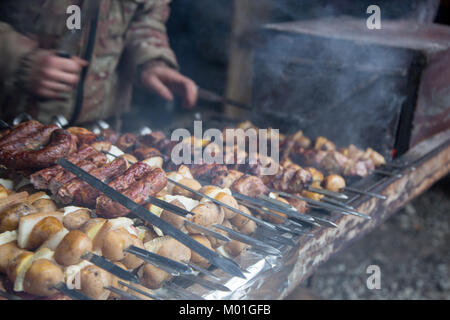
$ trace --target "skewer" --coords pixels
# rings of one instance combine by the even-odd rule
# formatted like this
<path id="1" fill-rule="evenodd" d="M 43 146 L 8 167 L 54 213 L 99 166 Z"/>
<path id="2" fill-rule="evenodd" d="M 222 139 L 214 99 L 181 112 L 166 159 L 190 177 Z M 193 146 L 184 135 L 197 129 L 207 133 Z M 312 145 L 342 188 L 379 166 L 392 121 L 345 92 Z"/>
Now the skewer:
<path id="1" fill-rule="evenodd" d="M 108 286 L 103 288 L 119 295 L 127 300 L 142 300 L 142 299 L 134 295 L 117 288 L 112 286 Z"/>
<path id="2" fill-rule="evenodd" d="M 231 238 L 244 243 L 248 244 L 261 250 L 268 254 L 272 255 L 281 256 L 281 252 L 277 249 L 270 246 L 261 241 L 252 238 L 248 236 L 244 235 L 224 226 L 216 224 L 212 225 L 212 226 L 220 230 L 227 232 L 230 237 Z"/>
<path id="3" fill-rule="evenodd" d="M 214 237 L 219 240 L 226 242 L 231 242 L 232 240 L 224 235 L 220 233 L 203 226 L 192 222 L 187 220 L 185 222 L 185 226 L 191 227 L 191 228 L 196 230 L 206 235 L 208 235 Z"/>
<path id="4" fill-rule="evenodd" d="M 143 260 L 172 275 L 173 276 L 180 276 L 181 274 L 185 274 L 189 275 L 193 274 L 193 270 L 188 266 L 177 261 L 164 257 L 143 249 L 133 246 L 127 248 L 126 251 L 135 255 Z"/>
<path id="5" fill-rule="evenodd" d="M 307 215 L 300 214 L 296 211 L 292 210 L 286 210 L 282 207 L 271 202 L 267 199 L 272 199 L 265 196 L 261 196 L 256 199 L 236 192 L 232 191 L 233 196 L 237 199 L 246 201 L 251 203 L 255 205 L 261 206 L 284 214 L 291 218 L 295 218 L 302 221 L 313 224 L 315 219 Z"/>
<path id="6" fill-rule="evenodd" d="M 190 192 L 213 202 L 216 204 L 236 213 L 247 218 L 248 219 L 253 221 L 259 225 L 266 227 L 270 229 L 274 230 L 277 228 L 272 224 L 270 223 L 257 218 L 247 214 L 235 208 L 215 199 L 195 190 L 191 188 L 181 184 L 174 180 L 169 178 L 168 181 L 176 185 L 181 187 Z"/>
<path id="7" fill-rule="evenodd" d="M 392 163 L 386 163 L 382 166 L 384 167 L 388 167 L 398 169 L 403 169 L 409 164 L 407 163 L 394 163 L 390 162 Z"/>
<path id="8" fill-rule="evenodd" d="M 128 288 L 138 293 L 148 297 L 154 300 L 161 300 L 163 299 L 138 288 L 132 285 L 119 280 L 118 283 L 119 284 Z"/>
<path id="9" fill-rule="evenodd" d="M 2 130 L 5 129 L 13 129 L 13 126 L 10 125 L 3 120 L 0 119 L 0 127 Z"/>
<path id="10" fill-rule="evenodd" d="M 201 267 L 191 262 L 189 262 L 186 264 L 194 270 L 197 271 L 202 274 L 210 277 L 218 281 L 222 280 L 221 279 L 208 270 Z"/>
<path id="11" fill-rule="evenodd" d="M 138 277 L 130 272 L 114 264 L 107 259 L 101 256 L 95 254 L 90 251 L 82 256 L 82 259 L 86 260 L 101 268 L 110 273 L 124 280 L 136 283 L 140 283 Z"/>
<path id="12" fill-rule="evenodd" d="M 172 179 L 168 178 L 168 181 L 192 193 L 209 200 L 220 206 L 224 207 L 230 210 L 251 220 L 260 225 L 262 225 L 270 229 L 274 230 L 275 226 L 267 222 L 257 218 L 249 215 L 241 211 L 213 198 L 206 195 L 198 191 L 184 185 Z M 187 221 L 186 220 L 185 225 L 187 222 L 191 226 L 206 233 L 223 241 L 231 241 L 228 239 L 221 239 L 224 237 L 220 233 L 216 233 L 206 227 Z M 172 212 L 183 217 L 192 213 L 182 208 L 174 206 L 173 210 L 168 210 Z M 168 203 L 164 201 L 155 197 L 150 197 L 149 202 L 154 204 L 158 203 Z M 117 156 L 105 151 L 104 153 L 117 157 Z"/>
<path id="13" fill-rule="evenodd" d="M 178 277 L 180 278 L 197 284 L 207 289 L 216 290 L 226 292 L 230 292 L 231 290 L 227 287 L 219 283 L 209 280 L 194 276 L 190 275 L 191 276 L 186 276 L 182 275 L 184 276 Z"/>
<path id="14" fill-rule="evenodd" d="M 334 198 L 344 200 L 346 200 L 350 198 L 346 195 L 341 193 L 330 191 L 326 189 L 320 189 L 309 186 L 306 188 L 311 192 L 320 194 Z"/>
<path id="15" fill-rule="evenodd" d="M 403 177 L 403 175 L 399 173 L 395 173 L 388 171 L 380 169 L 376 169 L 371 172 L 380 175 L 392 177 L 401 178 Z"/>
<path id="16" fill-rule="evenodd" d="M 232 260 L 218 255 L 217 253 L 209 249 L 174 227 L 154 214 L 152 214 L 146 209 L 109 186 L 80 168 L 63 158 L 56 162 L 70 172 L 90 185 L 122 205 L 143 220 L 155 226 L 160 229 L 166 234 L 174 238 L 202 256 L 212 264 L 220 268 L 230 274 L 238 277 L 245 278 L 238 264 Z M 154 205 L 167 210 L 172 211 L 174 207 L 180 209 L 179 207 L 163 202 L 164 204 L 159 203 Z"/>
<path id="17" fill-rule="evenodd" d="M 177 277 L 188 280 L 209 289 L 224 291 L 228 291 L 230 290 L 222 285 L 223 284 L 213 282 L 202 278 L 193 276 L 193 270 L 189 266 L 174 260 L 159 256 L 153 253 L 137 247 L 132 246 L 126 251 L 134 254 L 145 261 L 170 274 Z M 187 270 L 183 272 L 179 272 L 180 268 L 181 269 Z M 163 263 L 161 263 L 161 260 L 165 260 Z"/>
<path id="18" fill-rule="evenodd" d="M 339 228 L 339 226 L 333 222 L 327 219 L 321 218 L 323 217 L 318 217 L 317 215 L 313 215 L 317 222 L 322 226 L 324 226 L 330 228 Z"/>
<path id="19" fill-rule="evenodd" d="M 354 193 L 368 196 L 376 198 L 383 200 L 385 200 L 388 198 L 384 195 L 368 191 L 361 190 L 351 187 L 344 187 L 344 189 L 342 190 Z"/>
<path id="20" fill-rule="evenodd" d="M 66 127 L 69 123 L 67 119 L 63 116 L 61 115 L 57 115 L 53 117 L 53 121 L 52 122 L 59 126 L 61 128 L 62 128 Z"/>
<path id="21" fill-rule="evenodd" d="M 271 201 L 268 201 L 268 199 L 277 201 L 276 200 L 265 196 L 261 196 L 256 199 L 243 194 L 237 192 L 233 190 L 231 190 L 233 197 L 239 200 L 248 202 L 261 207 L 265 208 L 270 206 L 270 210 L 271 209 L 284 214 L 289 217 L 298 219 L 314 225 L 314 218 L 306 214 L 300 214 L 292 207 L 288 208 L 292 210 L 285 210 L 285 207 L 278 204 L 282 202 L 275 203 Z M 209 184 L 201 180 L 197 180 L 203 184 Z M 278 191 L 271 191 L 276 193 Z M 285 202 L 281 204 L 286 205 Z M 218 185 L 210 184 L 216 186 Z M 275 215 L 278 217 L 280 215 Z"/>
<path id="22" fill-rule="evenodd" d="M 0 297 L 2 297 L 8 300 L 23 300 L 23 299 L 15 295 L 10 294 L 4 291 L 0 290 Z"/>
<path id="23" fill-rule="evenodd" d="M 335 211 L 344 214 L 348 214 L 357 216 L 363 218 L 367 219 L 371 219 L 371 217 L 353 210 L 346 209 L 322 202 L 296 195 L 292 195 L 288 193 L 283 192 L 274 190 L 273 192 L 277 192 L 281 195 L 285 197 L 290 197 L 296 199 L 302 200 L 313 205 L 318 207 L 322 209 L 328 210 L 333 212 Z"/>
<path id="24" fill-rule="evenodd" d="M 23 112 L 13 119 L 13 125 L 15 126 L 19 124 L 25 120 L 28 121 L 32 120 L 32 116 L 27 113 Z"/>
<path id="25" fill-rule="evenodd" d="M 274 234 L 270 236 L 270 240 L 277 243 L 281 245 L 286 245 L 292 247 L 293 247 L 297 244 L 291 239 L 289 239 L 285 237 L 275 234 Z"/>
<path id="26" fill-rule="evenodd" d="M 354 207 L 341 202 L 333 199 L 331 199 L 327 197 L 323 197 L 321 200 L 325 202 L 339 206 L 343 208 L 351 210 L 355 210 L 355 208 Z"/>
<path id="27" fill-rule="evenodd" d="M 182 298 L 188 300 L 205 300 L 205 299 L 195 294 L 190 292 L 183 288 L 173 283 L 167 282 L 162 287 L 169 291 L 179 295 Z"/>
<path id="28" fill-rule="evenodd" d="M 209 228 L 190 221 L 189 220 L 185 220 L 184 222 L 185 226 L 188 226 L 201 232 L 222 241 L 229 242 L 232 240 L 228 238 L 222 234 L 215 231 Z M 190 212 L 182 208 L 177 207 L 178 209 L 171 211 L 174 214 L 184 217 L 185 217 L 192 214 Z M 164 203 L 168 203 L 162 200 L 154 197 L 149 197 L 148 201 L 145 202 L 147 203 L 156 205 L 155 202 L 161 201 Z"/>
<path id="29" fill-rule="evenodd" d="M 56 285 L 55 285 L 54 289 L 55 289 L 64 294 L 75 300 L 92 300 L 91 298 L 76 290 L 69 289 L 65 283 L 61 282 Z"/>
<path id="30" fill-rule="evenodd" d="M 309 216 L 313 217 L 315 221 L 313 224 L 315 226 L 319 226 L 317 227 L 323 226 L 333 228 L 338 228 L 338 226 L 334 223 L 326 219 L 309 214 Z M 273 203 L 286 208 L 288 210 L 298 212 L 295 208 L 290 205 L 275 199 L 265 196 L 259 196 L 265 199 L 269 202 Z M 322 223 L 317 223 L 317 221 L 319 221 Z"/>

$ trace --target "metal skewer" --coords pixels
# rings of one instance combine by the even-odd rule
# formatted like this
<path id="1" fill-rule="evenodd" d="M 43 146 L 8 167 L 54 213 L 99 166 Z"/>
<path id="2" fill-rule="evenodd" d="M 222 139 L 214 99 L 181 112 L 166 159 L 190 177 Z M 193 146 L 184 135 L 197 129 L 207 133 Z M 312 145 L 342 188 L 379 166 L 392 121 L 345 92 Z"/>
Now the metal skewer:
<path id="1" fill-rule="evenodd" d="M 231 229 L 221 225 L 216 224 L 212 225 L 212 226 L 223 231 L 227 232 L 228 234 L 231 238 L 244 243 L 248 244 L 261 250 L 268 254 L 272 255 L 281 256 L 281 252 L 277 249 L 270 246 L 261 241 L 252 238 L 237 232 Z"/>
<path id="2" fill-rule="evenodd" d="M 328 220 L 321 217 L 318 217 L 309 213 L 309 216 L 313 217 L 315 221 L 313 224 L 314 225 L 319 227 L 322 226 L 334 228 L 335 228 L 339 227 L 334 223 Z M 276 199 L 271 198 L 264 195 L 263 195 L 259 197 L 266 199 L 266 201 L 273 203 L 286 208 L 288 210 L 298 212 L 296 208 L 295 208 L 289 204 L 287 204 Z M 316 222 L 320 221 L 320 223 Z"/>
<path id="3" fill-rule="evenodd" d="M 322 209 L 328 210 L 333 212 L 335 211 L 344 214 L 348 214 L 353 215 L 367 219 L 371 219 L 371 217 L 353 210 L 346 209 L 333 205 L 318 201 L 307 198 L 304 197 L 283 192 L 274 190 L 273 192 L 278 192 L 281 196 L 288 197 L 301 200 L 318 207 Z"/>
<path id="4" fill-rule="evenodd" d="M 320 194 L 334 198 L 344 200 L 346 200 L 350 198 L 346 195 L 341 193 L 330 191 L 326 189 L 320 189 L 309 186 L 308 185 L 307 190 L 311 192 Z"/>
<path id="5" fill-rule="evenodd" d="M 237 192 L 233 190 L 231 190 L 233 196 L 238 200 L 245 201 L 252 204 L 265 208 L 269 208 L 273 210 L 284 214 L 291 218 L 295 218 L 306 222 L 314 225 L 314 218 L 306 214 L 300 214 L 295 210 L 285 210 L 285 207 L 271 201 L 268 201 L 268 199 L 273 200 L 277 200 L 271 198 L 261 197 L 261 196 L 256 199 L 243 194 Z M 203 184 L 208 184 L 208 183 L 201 180 L 197 180 Z M 221 187 L 213 184 L 209 184 L 211 185 Z M 274 214 L 266 212 L 269 214 Z M 275 215 L 278 217 L 280 215 Z M 285 203 L 282 204 L 285 205 Z"/>
<path id="6" fill-rule="evenodd" d="M 210 277 L 218 281 L 222 280 L 221 279 L 208 270 L 201 267 L 191 262 L 189 262 L 186 264 L 194 270 L 202 274 Z"/>
<path id="7" fill-rule="evenodd" d="M 0 127 L 2 130 L 5 129 L 12 129 L 10 130 L 14 129 L 13 126 L 10 125 L 3 120 L 0 119 Z"/>
<path id="8" fill-rule="evenodd" d="M 130 272 L 118 266 L 111 262 L 107 259 L 101 256 L 95 254 L 90 251 L 82 256 L 82 259 L 86 260 L 101 268 L 110 273 L 124 280 L 136 283 L 140 283 L 138 277 Z"/>
<path id="9" fill-rule="evenodd" d="M 381 166 L 386 167 L 388 167 L 398 169 L 404 169 L 407 165 L 408 167 L 408 163 L 394 163 L 390 162 L 392 163 L 386 163 Z"/>
<path id="10" fill-rule="evenodd" d="M 169 178 L 168 181 L 186 190 L 199 196 L 207 199 L 211 201 L 220 206 L 224 207 L 253 221 L 258 224 L 266 227 L 273 230 L 277 227 L 267 222 L 247 214 L 222 202 L 215 199 L 193 189 Z M 221 234 L 214 231 L 208 228 L 194 223 L 189 221 L 184 222 L 197 230 L 216 238 L 220 240 L 228 242 L 232 240 L 226 238 Z M 172 210 L 168 210 L 175 214 L 185 217 L 188 215 L 192 215 L 192 213 L 182 208 L 176 207 L 178 206 L 173 206 Z M 171 205 L 162 200 L 155 197 L 150 197 L 148 202 L 156 205 L 158 203 L 162 204 L 165 203 Z M 104 153 L 117 157 L 105 151 Z"/>
<path id="11" fill-rule="evenodd" d="M 54 289 L 66 295 L 74 300 L 92 300 L 91 298 L 76 290 L 69 289 L 65 283 L 61 282 L 54 286 Z"/>
<path id="12" fill-rule="evenodd" d="M 343 208 L 345 208 L 351 210 L 355 210 L 355 208 L 351 206 L 336 200 L 328 198 L 329 197 L 323 197 L 321 200 L 325 202 L 339 206 Z"/>
<path id="13" fill-rule="evenodd" d="M 190 192 L 213 202 L 216 204 L 236 213 L 247 218 L 248 219 L 253 221 L 259 225 L 266 227 L 270 229 L 274 230 L 277 228 L 272 224 L 267 222 L 247 214 L 235 208 L 215 199 L 195 190 L 191 188 L 181 184 L 171 179 L 168 179 L 168 181 L 176 185 L 181 187 Z"/>
<path id="14" fill-rule="evenodd" d="M 401 178 L 403 177 L 403 175 L 399 173 L 395 173 L 388 171 L 380 169 L 376 169 L 371 172 L 380 175 L 392 177 Z"/>
<path id="15" fill-rule="evenodd" d="M 156 254 L 137 247 L 132 246 L 126 251 L 134 254 L 139 257 L 145 261 L 166 272 L 172 275 L 180 278 L 185 279 L 200 285 L 208 289 L 211 289 L 223 291 L 229 291 L 229 289 L 221 284 L 197 277 L 193 276 L 193 270 L 189 266 L 174 260 L 160 256 L 155 261 Z M 186 271 L 181 273 L 176 271 L 183 267 Z M 161 263 L 162 259 L 166 260 L 165 263 Z"/>
<path id="16" fill-rule="evenodd" d="M 384 195 L 368 191 L 360 190 L 355 188 L 349 187 L 344 187 L 344 189 L 342 190 L 354 193 L 368 196 L 376 198 L 383 200 L 385 200 L 388 198 Z"/>
<path id="17" fill-rule="evenodd" d="M 184 275 L 179 277 L 180 278 L 197 284 L 207 289 L 216 290 L 226 292 L 230 292 L 231 290 L 227 287 L 219 283 L 215 282 L 195 276 L 186 276 Z"/>
<path id="18" fill-rule="evenodd" d="M 148 297 L 154 300 L 162 300 L 161 298 L 149 293 L 134 286 L 129 284 L 122 281 L 118 281 L 118 285 L 119 284 L 128 288 L 138 293 Z"/>
<path id="19" fill-rule="evenodd" d="M 103 288 L 119 295 L 127 300 L 142 300 L 142 299 L 134 295 L 117 288 L 112 286 L 108 286 Z"/>
<path id="20" fill-rule="evenodd" d="M 115 190 L 109 186 L 67 160 L 62 158 L 56 162 L 67 170 L 71 172 L 76 176 L 122 205 L 140 218 L 162 230 L 167 235 L 171 236 L 199 254 L 212 264 L 220 268 L 230 274 L 238 277 L 245 278 L 238 264 L 232 260 L 221 256 L 204 246 L 157 216 L 148 211 L 148 210 Z M 164 205 L 159 204 L 155 206 L 171 211 L 172 207 L 179 208 L 175 206 L 169 206 L 166 202 Z"/>
<path id="21" fill-rule="evenodd" d="M 0 290 L 0 297 L 2 297 L 8 300 L 23 300 L 23 299 L 15 295 L 10 294 L 4 291 Z"/>
<path id="22" fill-rule="evenodd" d="M 259 196 L 257 199 L 232 191 L 233 196 L 237 199 L 246 201 L 255 205 L 261 206 L 284 214 L 291 218 L 295 218 L 302 221 L 313 224 L 315 220 L 311 216 L 300 214 L 296 211 L 292 210 L 285 210 L 285 208 L 278 205 L 268 200 L 269 199 L 273 199 L 263 196 Z"/>
<path id="23" fill-rule="evenodd" d="M 149 251 L 133 246 L 127 248 L 126 251 L 135 255 L 145 261 L 165 271 L 173 276 L 180 276 L 181 274 L 185 274 L 189 275 L 193 274 L 193 270 L 188 266 L 177 261 L 161 256 Z"/>
<path id="24" fill-rule="evenodd" d="M 186 220 L 184 224 L 189 227 L 198 231 L 206 235 L 208 235 L 214 237 L 219 240 L 226 242 L 231 242 L 232 240 L 226 236 L 220 233 L 203 226 L 192 222 L 187 220 Z"/>
<path id="25" fill-rule="evenodd" d="M 178 295 L 182 298 L 188 300 L 205 300 L 205 299 L 195 294 L 190 292 L 183 288 L 175 284 L 170 282 L 166 282 L 165 284 L 164 282 L 163 288 Z"/>

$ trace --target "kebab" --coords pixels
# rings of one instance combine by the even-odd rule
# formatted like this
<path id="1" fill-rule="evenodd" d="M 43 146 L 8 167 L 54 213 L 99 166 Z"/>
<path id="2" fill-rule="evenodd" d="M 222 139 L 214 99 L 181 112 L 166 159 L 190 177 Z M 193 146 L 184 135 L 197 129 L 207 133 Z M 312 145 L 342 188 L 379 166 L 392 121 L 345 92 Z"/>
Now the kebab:
<path id="1" fill-rule="evenodd" d="M 67 230 L 62 231 L 62 225 L 53 216 L 60 217 L 62 213 L 55 213 L 45 216 L 41 216 L 41 214 L 31 214 L 21 219 L 18 242 L 21 247 L 29 249 L 34 248 L 40 245 L 44 239 L 50 235 L 49 239 L 44 246 L 46 248 L 56 249 L 56 254 L 62 255 L 55 247 L 61 248 L 63 245 L 66 238 L 65 236 L 62 241 L 61 237 L 69 233 Z M 89 235 L 93 236 L 92 230 L 99 230 L 98 223 L 86 223 L 84 228 Z M 136 259 L 133 260 L 132 256 L 128 255 L 123 262 L 125 264 L 130 268 L 136 268 Z M 66 249 L 61 252 L 65 252 L 61 259 L 78 259 L 77 255 L 67 254 Z M 65 220 L 70 215 L 79 215 L 83 216 L 83 209 L 72 211 L 69 214 L 65 216 Z M 114 256 L 111 246 L 105 246 L 104 250 L 105 250 Z M 77 238 L 83 243 L 83 239 L 78 235 L 73 235 L 71 236 Z M 59 262 L 66 266 L 68 260 L 61 260 L 66 262 Z M 131 241 L 135 246 L 139 245 L 136 241 Z M 113 236 L 111 243 L 117 243 L 117 240 L 113 241 L 114 237 Z M 73 221 L 75 217 L 70 217 L 69 221 Z M 26 232 L 23 230 L 29 230 L 32 229 L 32 232 Z M 61 240 L 62 244 L 58 245 L 56 243 Z M 29 234 L 26 238 L 22 234 Z M 99 222 L 94 219 L 90 222 Z M 72 238 L 68 243 L 73 243 Z M 103 235 L 105 232 L 101 228 Z M 41 222 L 37 221 L 42 218 Z M 49 234 L 56 235 L 53 237 Z M 46 237 L 42 237 L 44 233 Z M 109 243 L 107 239 L 105 243 Z M 113 225 L 111 220 L 111 227 Z M 117 253 L 114 255 L 117 257 Z"/>
<path id="2" fill-rule="evenodd" d="M 321 181 L 325 181 L 325 186 L 333 190 L 340 188 L 345 188 L 345 180 L 341 177 L 337 175 L 331 175 L 324 179 L 323 174 L 316 169 L 311 167 L 304 169 L 299 166 L 287 161 L 283 162 L 284 166 L 274 163 L 272 159 L 268 157 L 262 157 L 258 155 L 258 162 L 254 165 L 235 165 L 231 172 L 225 165 L 219 165 L 215 164 L 207 165 L 197 165 L 194 175 L 198 178 L 204 180 L 210 181 L 216 177 L 220 182 L 230 186 L 234 186 L 234 191 L 245 195 L 248 191 L 242 189 L 247 188 L 253 188 L 257 189 L 246 194 L 253 197 L 263 194 L 268 194 L 268 188 L 275 189 L 274 192 L 280 191 L 286 194 L 296 194 L 300 192 L 299 196 L 310 198 L 316 203 L 322 199 L 327 201 L 334 205 L 333 209 L 337 211 L 345 209 L 345 213 L 349 213 L 362 216 L 352 208 L 341 203 L 323 197 L 320 193 L 326 192 L 320 186 Z M 158 147 L 166 148 L 174 145 L 169 143 L 162 132 L 154 132 L 140 138 L 139 141 Z M 270 176 L 265 176 L 261 174 L 263 165 L 267 166 L 273 164 L 278 165 L 278 174 Z M 306 203 L 299 202 L 299 197 L 290 197 L 290 201 L 296 205 L 299 212 L 305 213 Z M 259 175 L 260 179 L 244 173 L 240 172 L 243 171 Z M 323 205 L 328 209 L 333 208 L 328 205 Z M 263 184 L 268 186 L 264 192 Z M 200 141 L 201 145 L 208 143 Z M 248 159 L 248 154 L 243 155 Z M 239 181 L 241 177 L 243 181 Z M 240 169 L 240 171 L 234 169 Z"/>
<path id="3" fill-rule="evenodd" d="M 89 239 L 79 231 L 66 232 L 66 236 L 61 240 L 60 234 L 56 233 L 47 240 L 34 255 L 19 246 L 20 237 L 14 232 L 8 232 L 1 234 L 2 244 L 0 247 L 1 255 L 4 259 L 0 265 L 3 272 L 6 270 L 10 279 L 15 285 L 16 291 L 24 290 L 30 293 L 42 296 L 49 295 L 54 292 L 53 285 L 57 283 L 61 282 L 60 272 L 55 269 L 55 262 L 66 267 L 66 274 L 73 274 L 73 270 L 81 258 L 81 253 L 91 246 Z M 81 280 L 83 284 L 84 275 L 89 278 L 93 273 L 101 275 L 102 279 L 112 279 L 102 270 L 86 262 L 80 264 L 90 270 L 78 268 L 82 271 Z M 39 289 L 42 279 L 38 273 L 39 268 L 45 268 L 58 277 L 54 277 L 47 281 L 48 286 L 40 286 L 44 289 Z M 128 265 L 131 268 L 137 268 L 140 264 L 136 264 L 136 260 L 128 254 L 128 257 L 124 257 L 122 266 Z M 117 242 L 112 241 L 111 243 L 104 241 L 102 250 L 110 254 L 115 250 L 114 246 Z M 39 266 L 34 271 L 35 265 L 28 262 L 44 259 L 42 257 L 52 260 L 53 265 L 48 262 L 43 263 L 39 262 Z M 87 290 L 87 295 L 92 297 L 89 291 L 92 291 L 92 285 L 81 286 Z M 17 283 L 16 280 L 21 281 L 25 283 L 29 282 L 28 287 L 21 283 Z M 29 236 L 31 238 L 37 233 L 31 232 Z M 24 269 L 25 265 L 30 267 L 30 271 Z M 37 224 L 33 229 L 33 231 L 38 228 Z M 43 274 L 44 277 L 49 277 L 50 275 Z M 53 224 L 59 220 L 52 220 Z M 94 295 L 94 297 L 101 297 L 98 295 Z M 85 283 L 90 284 L 90 280 Z M 105 287 L 109 284 L 105 282 Z M 18 242 L 14 242 L 16 238 Z M 31 240 L 27 242 L 35 242 Z"/>
<path id="4" fill-rule="evenodd" d="M 105 239 L 103 241 L 106 243 L 111 243 L 111 246 L 103 247 L 104 256 L 113 261 L 119 260 L 119 257 L 125 256 L 125 253 L 112 248 L 121 247 L 113 245 L 118 243 L 121 244 L 127 243 L 135 246 L 126 249 L 132 253 L 139 248 L 142 247 L 136 239 L 126 242 L 124 236 L 119 234 L 107 234 Z M 119 221 L 127 221 L 131 222 L 131 220 L 125 218 L 116 219 L 107 221 L 104 219 L 93 219 L 85 223 L 81 231 L 83 231 L 92 238 L 95 238 L 95 232 L 103 234 Z M 80 221 L 86 221 L 86 209 L 81 208 L 69 207 L 63 219 L 69 219 L 63 223 L 71 230 L 77 229 L 81 225 Z M 128 255 L 128 258 L 123 258 L 127 261 L 120 261 L 123 263 L 130 269 L 137 268 L 136 259 L 132 256 Z M 26 225 L 25 221 L 28 217 L 34 220 L 38 217 L 33 216 L 29 216 L 23 219 L 21 226 Z M 68 232 L 65 230 L 56 236 L 57 241 Z M 38 229 L 37 235 L 42 235 L 42 228 L 33 227 L 33 230 Z M 145 258 L 148 252 L 137 252 L 140 256 Z M 54 232 L 58 232 L 62 227 L 60 223 L 58 227 Z M 216 289 L 218 285 L 208 282 L 209 286 L 215 285 Z M 196 282 L 205 282 L 205 280 L 196 279 Z M 39 243 L 31 245 L 35 247 L 41 243 Z M 51 238 L 50 242 L 54 242 L 55 240 Z M 132 227 L 129 222 L 127 227 Z M 52 229 L 47 227 L 44 230 Z M 51 249 L 55 249 L 54 244 Z M 223 286 L 218 289 L 223 289 Z M 21 242 L 25 244 L 25 241 Z M 36 241 L 32 242 L 36 243 Z M 193 262 L 195 262 L 195 258 Z"/>

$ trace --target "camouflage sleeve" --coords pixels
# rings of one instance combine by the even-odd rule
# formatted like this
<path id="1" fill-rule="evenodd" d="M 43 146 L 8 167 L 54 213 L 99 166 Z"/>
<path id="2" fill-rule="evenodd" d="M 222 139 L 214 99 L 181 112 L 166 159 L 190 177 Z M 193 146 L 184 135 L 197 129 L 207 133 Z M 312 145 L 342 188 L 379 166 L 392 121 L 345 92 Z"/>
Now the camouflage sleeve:
<path id="1" fill-rule="evenodd" d="M 0 43 L 2 43 L 0 50 L 0 80 L 3 84 L 1 89 L 10 92 L 23 81 L 26 81 L 25 69 L 24 65 L 26 65 L 25 61 L 30 54 L 36 50 L 37 44 L 33 41 L 15 30 L 8 24 L 0 22 Z"/>
<path id="2" fill-rule="evenodd" d="M 134 67 L 138 68 L 144 65 L 158 61 L 163 62 L 173 68 L 178 68 L 178 64 L 174 53 L 170 47 L 165 24 L 169 17 L 170 13 L 170 9 L 169 4 L 171 0 L 143 0 L 141 3 L 127 31 L 126 40 L 127 51 L 131 54 Z"/>

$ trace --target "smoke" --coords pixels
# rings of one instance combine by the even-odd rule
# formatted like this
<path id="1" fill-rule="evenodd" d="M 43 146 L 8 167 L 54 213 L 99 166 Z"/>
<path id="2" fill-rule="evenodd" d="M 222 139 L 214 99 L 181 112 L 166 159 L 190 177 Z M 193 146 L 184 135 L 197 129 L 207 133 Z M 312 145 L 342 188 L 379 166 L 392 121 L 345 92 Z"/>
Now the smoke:
<path id="1" fill-rule="evenodd" d="M 262 33 L 267 36 L 261 44 L 255 34 L 250 33 L 246 39 L 234 39 L 231 35 L 231 23 L 233 16 L 233 0 L 195 0 L 172 0 L 172 17 L 169 22 L 169 33 L 184 73 L 201 85 L 219 92 L 223 92 L 229 54 L 228 50 L 230 41 L 242 41 L 242 45 L 255 45 L 256 58 L 253 68 L 255 72 L 253 94 L 256 119 L 263 119 L 260 123 L 263 127 L 272 126 L 285 132 L 302 129 L 313 138 L 319 135 L 325 135 L 343 145 L 353 143 L 362 147 L 375 146 L 386 155 L 390 153 L 401 106 L 407 100 L 411 88 L 408 88 L 408 70 L 416 58 L 410 51 L 362 44 L 350 39 L 341 39 L 337 36 L 330 36 L 335 30 L 318 24 L 311 27 L 320 37 L 304 34 L 296 36 L 291 33 L 267 31 Z M 366 10 L 369 5 L 376 4 L 381 7 L 381 16 L 384 21 L 395 19 L 410 19 L 420 22 L 433 21 L 439 1 L 412 0 L 398 1 L 383 0 L 379 1 L 367 0 L 254 0 L 254 4 L 271 8 L 266 23 L 301 21 L 337 17 L 344 15 L 364 20 L 368 17 Z M 243 19 L 252 19 L 251 13 L 241 15 Z M 261 26 L 255 25 L 253 30 L 261 30 Z M 261 118 L 262 113 L 269 116 Z"/>
<path id="2" fill-rule="evenodd" d="M 280 14 L 276 17 L 281 21 L 292 21 L 303 20 L 300 27 L 295 23 L 272 23 L 265 29 L 262 44 L 256 49 L 255 75 L 253 93 L 255 109 L 254 116 L 261 126 L 271 125 L 288 133 L 301 129 L 313 139 L 320 135 L 326 136 L 342 146 L 352 143 L 360 147 L 374 147 L 389 158 L 393 149 L 402 107 L 414 104 L 418 81 L 411 76 L 422 67 L 417 54 L 400 43 L 405 39 L 397 36 L 395 45 L 375 41 L 373 35 L 365 31 L 366 8 L 373 1 L 342 1 L 318 1 L 327 4 L 322 7 L 315 6 L 309 1 L 298 1 L 291 7 L 284 6 L 288 1 L 278 2 L 277 10 Z M 396 2 L 378 1 L 384 21 L 398 18 L 430 21 L 436 14 L 425 1 L 408 1 Z"/>

